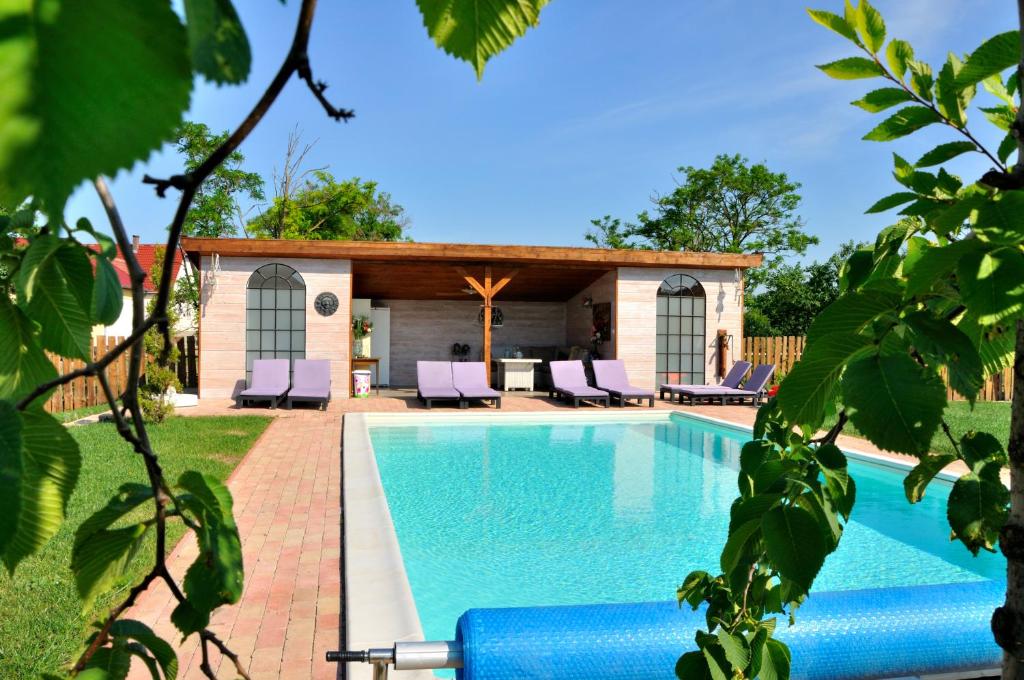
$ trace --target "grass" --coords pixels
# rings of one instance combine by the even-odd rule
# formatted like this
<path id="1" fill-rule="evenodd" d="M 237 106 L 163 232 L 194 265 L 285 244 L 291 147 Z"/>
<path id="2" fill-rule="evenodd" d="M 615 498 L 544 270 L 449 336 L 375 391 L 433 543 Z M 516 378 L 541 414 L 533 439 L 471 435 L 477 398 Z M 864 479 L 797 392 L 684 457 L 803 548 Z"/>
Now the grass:
<path id="1" fill-rule="evenodd" d="M 990 432 L 1005 446 L 1009 439 L 1010 417 L 1010 402 L 977 402 L 972 412 L 969 402 L 964 401 L 950 402 L 945 412 L 945 418 L 954 436 L 958 439 L 971 430 Z M 938 453 L 955 453 L 951 444 L 941 428 L 932 439 L 931 450 Z M 865 437 L 849 422 L 844 429 L 844 434 Z"/>
<path id="2" fill-rule="evenodd" d="M 83 407 L 76 409 L 56 413 L 52 414 L 59 420 L 64 423 L 72 422 L 90 415 L 101 413 L 105 413 L 109 411 L 109 405 L 105 403 L 97 405 Z"/>
<path id="3" fill-rule="evenodd" d="M 70 554 L 75 530 L 93 512 L 103 506 L 119 485 L 127 481 L 147 481 L 142 461 L 117 434 L 112 424 L 100 423 L 72 427 L 69 431 L 81 447 L 84 462 L 77 487 L 71 498 L 65 525 L 40 553 L 19 564 L 13 580 L 5 570 L 0 574 L 0 679 L 19 680 L 38 677 L 45 672 L 57 672 L 72 661 L 92 621 L 104 615 L 145 572 L 155 544 L 151 533 L 148 545 L 141 550 L 114 591 L 99 598 L 90 612 L 83 612 L 70 569 Z M 190 468 L 225 479 L 268 425 L 271 418 L 259 416 L 228 416 L 224 417 L 172 417 L 162 424 L 149 426 L 150 437 L 168 478 L 173 483 L 182 472 Z M 178 523 L 168 523 L 168 549 L 184 534 L 184 528 Z"/>

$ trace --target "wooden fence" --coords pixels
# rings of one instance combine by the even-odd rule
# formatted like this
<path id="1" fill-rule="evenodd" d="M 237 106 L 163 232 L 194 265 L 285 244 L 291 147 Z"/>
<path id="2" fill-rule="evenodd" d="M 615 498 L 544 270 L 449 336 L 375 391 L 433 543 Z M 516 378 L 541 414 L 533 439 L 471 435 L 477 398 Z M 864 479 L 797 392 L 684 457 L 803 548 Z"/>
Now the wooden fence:
<path id="1" fill-rule="evenodd" d="M 780 336 L 778 337 L 744 337 L 741 358 L 754 364 L 765 363 L 773 363 L 777 366 L 773 382 L 779 382 L 792 368 L 801 357 L 805 344 L 805 336 Z M 1007 367 L 1000 372 L 989 377 L 978 395 L 978 401 L 1002 401 L 1011 399 L 1013 383 L 1013 367 Z M 948 398 L 952 400 L 963 400 L 962 396 L 947 387 Z M 942 373 L 945 379 L 945 369 Z"/>
<path id="2" fill-rule="evenodd" d="M 79 377 L 56 389 L 44 404 L 45 411 L 54 412 L 62 412 L 106 403 L 105 396 L 98 380 L 93 377 Z M 178 339 L 179 358 L 177 365 L 178 378 L 183 387 L 195 387 L 197 383 L 197 351 L 196 338 L 192 336 Z M 119 395 L 127 388 L 129 352 L 124 352 L 108 366 L 106 374 L 110 386 L 115 395 Z M 105 355 L 125 339 L 122 337 L 93 337 L 91 356 L 93 362 Z M 71 359 L 50 354 L 49 358 L 59 374 L 68 373 L 84 366 L 85 362 L 77 359 Z"/>

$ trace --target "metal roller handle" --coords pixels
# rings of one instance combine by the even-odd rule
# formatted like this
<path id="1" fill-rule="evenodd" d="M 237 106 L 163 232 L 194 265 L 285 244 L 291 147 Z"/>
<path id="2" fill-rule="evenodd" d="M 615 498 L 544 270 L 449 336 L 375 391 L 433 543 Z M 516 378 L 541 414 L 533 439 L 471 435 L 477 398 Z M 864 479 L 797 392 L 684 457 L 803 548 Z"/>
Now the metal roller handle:
<path id="1" fill-rule="evenodd" d="M 463 651 L 461 643 L 453 641 L 427 641 L 423 642 L 396 642 L 392 648 L 373 648 L 365 650 L 331 651 L 326 652 L 326 661 L 337 663 L 368 663 L 374 666 L 374 680 L 387 680 L 388 665 L 393 665 L 396 670 L 443 669 L 457 669 L 463 667 Z"/>

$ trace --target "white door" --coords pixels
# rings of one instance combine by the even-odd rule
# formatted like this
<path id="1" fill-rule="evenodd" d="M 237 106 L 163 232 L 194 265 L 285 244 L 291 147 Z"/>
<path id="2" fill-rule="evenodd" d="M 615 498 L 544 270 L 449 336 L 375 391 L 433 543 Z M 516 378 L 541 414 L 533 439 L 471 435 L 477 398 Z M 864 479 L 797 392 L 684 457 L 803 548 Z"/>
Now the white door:
<path id="1" fill-rule="evenodd" d="M 378 383 L 385 386 L 390 385 L 389 369 L 390 355 L 390 308 L 372 308 L 369 313 L 373 325 L 372 338 L 373 356 L 380 358 Z"/>

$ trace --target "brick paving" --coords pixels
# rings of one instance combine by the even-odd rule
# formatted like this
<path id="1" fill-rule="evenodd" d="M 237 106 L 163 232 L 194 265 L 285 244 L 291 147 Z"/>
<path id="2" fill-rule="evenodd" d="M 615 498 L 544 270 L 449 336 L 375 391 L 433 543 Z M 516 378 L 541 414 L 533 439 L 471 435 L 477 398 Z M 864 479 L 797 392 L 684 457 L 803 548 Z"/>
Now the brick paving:
<path id="1" fill-rule="evenodd" d="M 339 648 L 341 591 L 340 458 L 341 416 L 346 412 L 400 412 L 423 408 L 410 391 L 384 392 L 380 398 L 335 400 L 325 412 L 308 409 L 236 409 L 230 400 L 203 400 L 199 406 L 178 411 L 183 415 L 269 414 L 274 420 L 227 481 L 234 497 L 236 518 L 242 538 L 246 575 L 244 592 L 240 603 L 219 609 L 210 626 L 239 655 L 254 680 L 275 678 L 318 679 L 336 678 L 337 666 L 324 662 L 324 651 Z M 156 585 L 144 593 L 128 615 L 153 625 L 166 640 L 179 639 L 168 619 L 174 603 L 165 586 Z M 655 408 L 695 412 L 743 424 L 752 425 L 756 411 L 753 407 L 736 405 L 687 407 L 656 401 Z M 503 398 L 503 411 L 535 412 L 572 409 L 539 395 L 510 394 Z M 201 678 L 198 644 L 192 639 L 178 646 L 181 679 Z M 177 545 L 167 561 L 172 572 L 180 578 L 196 556 L 195 542 L 188 536 Z M 873 453 L 881 453 L 865 440 L 842 436 L 839 445 Z M 230 662 L 214 651 L 210 663 L 224 677 L 235 677 Z M 140 664 L 133 665 L 131 678 L 149 678 Z M 622 410 L 584 407 L 579 410 L 617 414 Z M 435 411 L 459 411 L 454 407 L 435 406 Z M 906 457 L 882 453 L 896 460 Z"/>

